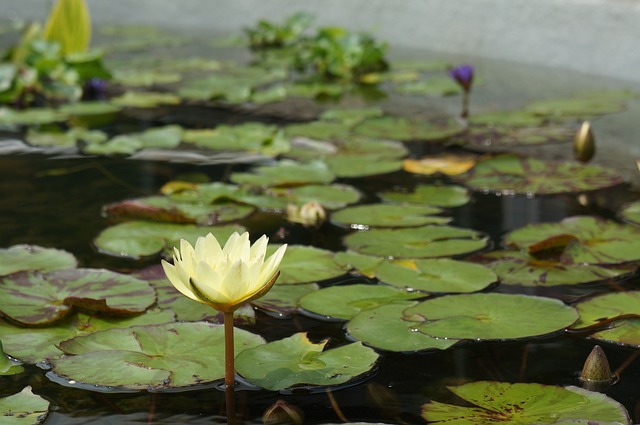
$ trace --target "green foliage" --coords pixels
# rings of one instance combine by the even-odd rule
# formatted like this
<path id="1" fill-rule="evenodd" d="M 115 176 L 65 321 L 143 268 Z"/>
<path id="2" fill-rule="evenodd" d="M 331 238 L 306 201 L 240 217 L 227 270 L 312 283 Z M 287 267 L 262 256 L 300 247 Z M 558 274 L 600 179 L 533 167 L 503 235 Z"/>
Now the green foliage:
<path id="1" fill-rule="evenodd" d="M 250 47 L 254 49 L 278 47 L 290 46 L 298 42 L 304 32 L 312 22 L 314 18 L 310 15 L 303 13 L 296 13 L 286 19 L 283 24 L 279 25 L 275 23 L 260 19 L 254 28 L 246 28 L 245 32 L 248 37 Z"/>

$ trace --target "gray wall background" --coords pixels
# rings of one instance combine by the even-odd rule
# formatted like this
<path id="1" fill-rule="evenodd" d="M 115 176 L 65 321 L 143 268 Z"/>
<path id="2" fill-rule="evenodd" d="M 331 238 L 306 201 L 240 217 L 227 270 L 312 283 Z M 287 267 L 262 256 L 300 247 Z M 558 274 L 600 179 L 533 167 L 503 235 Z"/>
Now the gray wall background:
<path id="1" fill-rule="evenodd" d="M 296 11 L 307 11 L 316 16 L 316 24 L 344 26 L 352 30 L 366 30 L 396 46 L 502 59 L 561 68 L 636 82 L 640 82 L 640 0 L 309 0 L 88 0 L 95 23 L 111 24 L 140 24 L 234 33 L 262 18 L 279 21 Z M 0 18 L 43 19 L 52 0 L 0 0 Z"/>

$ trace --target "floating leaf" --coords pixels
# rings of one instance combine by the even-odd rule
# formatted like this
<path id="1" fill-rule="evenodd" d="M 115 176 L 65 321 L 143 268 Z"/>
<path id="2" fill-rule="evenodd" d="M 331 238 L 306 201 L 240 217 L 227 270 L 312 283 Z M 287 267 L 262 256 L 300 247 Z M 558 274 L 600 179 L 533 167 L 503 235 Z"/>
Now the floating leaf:
<path id="1" fill-rule="evenodd" d="M 13 360 L 7 357 L 3 350 L 2 341 L 0 341 L 0 376 L 7 376 L 19 374 L 24 372 L 24 368 L 21 362 Z"/>
<path id="2" fill-rule="evenodd" d="M 618 319 L 603 330 L 590 335 L 590 338 L 604 342 L 627 346 L 636 348 L 640 348 L 640 319 Z"/>
<path id="3" fill-rule="evenodd" d="M 618 318 L 640 317 L 640 291 L 627 291 L 623 292 L 616 292 L 599 295 L 580 302 L 575 305 L 580 315 L 580 319 L 571 327 L 576 329 L 583 328 L 605 323 Z"/>
<path id="4" fill-rule="evenodd" d="M 352 186 L 343 184 L 333 184 L 331 185 L 307 185 L 289 188 L 274 188 L 269 190 L 268 194 L 273 195 L 286 201 L 286 204 L 290 203 L 300 205 L 313 201 L 317 202 L 326 208 L 331 210 L 341 208 L 359 201 L 362 195 L 359 191 Z"/>
<path id="5" fill-rule="evenodd" d="M 161 253 L 170 253 L 173 248 L 179 246 L 180 239 L 185 239 L 194 245 L 197 238 L 211 232 L 220 240 L 226 240 L 234 232 L 242 233 L 245 229 L 239 225 L 216 226 L 206 226 L 198 227 L 186 224 L 159 223 L 142 221 L 130 221 L 132 222 L 121 223 L 107 228 L 100 233 L 94 241 L 95 245 L 101 253 L 121 257 L 136 259 Z"/>
<path id="6" fill-rule="evenodd" d="M 60 111 L 48 108 L 31 108 L 24 110 L 17 110 L 5 107 L 0 107 L 0 124 L 17 125 L 32 125 L 45 124 L 64 121 L 68 118 L 68 115 Z"/>
<path id="7" fill-rule="evenodd" d="M 381 117 L 385 112 L 379 107 L 357 107 L 355 108 L 334 108 L 325 110 L 320 116 L 320 119 L 326 121 L 333 121 L 338 122 L 348 127 L 352 126 L 359 123 L 368 118 Z"/>
<path id="8" fill-rule="evenodd" d="M 334 180 L 335 176 L 328 169 L 326 165 L 322 162 L 317 161 L 312 163 L 306 164 L 297 163 L 292 161 L 282 161 L 275 165 L 267 165 L 254 168 L 253 173 L 232 173 L 231 179 L 234 183 L 261 186 L 291 186 L 316 183 L 329 183 Z"/>
<path id="9" fill-rule="evenodd" d="M 352 270 L 354 269 L 361 274 L 368 277 L 374 277 L 374 269 L 386 259 L 382 257 L 365 255 L 352 251 L 340 251 L 335 254 L 334 262 L 340 266 L 348 270 Z"/>
<path id="10" fill-rule="evenodd" d="M 250 302 L 259 309 L 275 314 L 281 317 L 289 318 L 292 314 L 297 312 L 300 299 L 310 293 L 318 291 L 319 286 L 313 282 L 308 284 L 286 285 L 281 285 L 277 284 L 273 286 L 269 292 L 260 298 Z"/>
<path id="11" fill-rule="evenodd" d="M 468 190 L 462 187 L 453 185 L 442 186 L 438 185 L 426 185 L 422 184 L 415 187 L 414 192 L 404 192 L 388 191 L 377 194 L 383 201 L 388 202 L 427 205 L 448 208 L 458 207 L 467 204 L 470 199 Z"/>
<path id="12" fill-rule="evenodd" d="M 180 97 L 170 93 L 150 92 L 139 92 L 127 91 L 122 95 L 112 98 L 111 103 L 118 106 L 140 108 L 152 108 L 161 105 L 175 105 L 180 103 L 181 101 Z"/>
<path id="13" fill-rule="evenodd" d="M 113 329 L 64 341 L 58 346 L 68 355 L 51 361 L 52 372 L 62 378 L 96 386 L 98 391 L 102 387 L 111 387 L 110 390 L 162 390 L 187 387 L 202 383 L 215 381 L 224 377 L 224 332 L 222 326 L 203 322 L 185 322 L 158 325 L 136 326 L 126 329 Z M 237 328 L 234 334 L 235 350 L 238 354 L 245 350 L 263 344 L 264 340 L 259 336 Z"/>
<path id="14" fill-rule="evenodd" d="M 7 397 L 0 398 L 0 415 L 4 425 L 33 425 L 42 424 L 48 414 L 49 402 L 40 396 L 33 394 L 31 386 L 26 386 L 21 392 Z"/>
<path id="15" fill-rule="evenodd" d="M 497 282 L 497 276 L 488 268 L 478 264 L 448 259 L 424 259 L 415 261 L 385 262 L 376 267 L 374 273 L 380 281 L 405 289 L 427 292 L 444 293 L 460 293 L 480 291 L 490 285 Z"/>
<path id="16" fill-rule="evenodd" d="M 380 306 L 423 297 L 423 294 L 409 292 L 388 286 L 365 284 L 352 284 L 327 287 L 304 296 L 300 301 L 300 306 L 306 310 L 324 317 L 347 320 L 353 318 L 362 311 Z"/>
<path id="17" fill-rule="evenodd" d="M 568 244 L 560 254 L 558 260 L 564 263 L 573 264 L 617 264 L 640 259 L 640 229 L 632 225 L 620 224 L 615 222 L 588 216 L 576 216 L 566 218 L 558 223 L 538 223 L 525 226 L 511 232 L 504 237 L 504 244 L 521 249 L 527 249 L 531 246 L 552 237 L 560 235 L 571 235 L 576 239 Z"/>
<path id="18" fill-rule="evenodd" d="M 12 246 L 6 249 L 0 249 L 0 276 L 2 276 L 21 271 L 39 271 L 44 272 L 61 269 L 68 269 L 77 267 L 77 259 L 70 253 L 66 251 L 52 248 L 46 248 L 34 245 L 21 244 Z"/>
<path id="19" fill-rule="evenodd" d="M 619 210 L 619 215 L 621 219 L 631 224 L 640 225 L 640 201 L 636 201 L 625 205 Z"/>
<path id="20" fill-rule="evenodd" d="M 553 194 L 571 192 L 577 192 L 601 189 L 624 183 L 624 178 L 614 171 L 597 166 L 566 162 L 543 161 L 538 159 L 506 154 L 496 156 L 480 161 L 475 167 L 465 174 L 454 176 L 455 180 L 475 190 L 507 194 Z"/>
<path id="21" fill-rule="evenodd" d="M 579 264 L 569 264 L 551 259 L 538 259 L 524 252 L 512 250 L 498 251 L 485 254 L 482 257 L 488 267 L 499 276 L 501 284 L 545 287 L 588 283 L 618 277 L 629 272 L 628 270 L 610 269 L 591 265 Z"/>
<path id="22" fill-rule="evenodd" d="M 543 100 L 532 102 L 526 106 L 525 110 L 538 115 L 555 118 L 563 118 L 572 117 L 585 119 L 593 116 L 618 112 L 622 111 L 625 106 L 625 101 L 632 96 L 630 92 L 622 91 L 610 91 L 608 92 L 599 92 L 587 93 L 570 98 Z"/>
<path id="23" fill-rule="evenodd" d="M 437 207 L 414 205 L 389 204 L 374 204 L 360 205 L 346 208 L 336 212 L 331 215 L 331 221 L 335 224 L 346 226 L 359 229 L 371 227 L 412 227 L 421 226 L 429 224 L 445 224 L 452 220 L 447 217 L 435 216 L 443 211 Z"/>
<path id="24" fill-rule="evenodd" d="M 474 126 L 485 126 L 491 128 L 496 128 L 500 129 L 506 127 L 541 127 L 545 122 L 546 118 L 535 114 L 530 111 L 524 110 L 509 110 L 505 111 L 499 111 L 475 113 L 469 117 L 469 121 L 473 126 L 482 132 L 482 127 L 478 128 Z"/>
<path id="25" fill-rule="evenodd" d="M 424 157 L 420 159 L 407 159 L 403 160 L 403 169 L 410 173 L 417 174 L 430 175 L 440 173 L 450 176 L 453 176 L 465 173 L 475 165 L 477 160 L 474 155 L 463 155 L 442 154 Z"/>
<path id="26" fill-rule="evenodd" d="M 406 309 L 416 305 L 416 302 L 398 302 L 393 304 L 384 305 L 364 310 L 347 322 L 346 328 L 348 335 L 370 346 L 387 351 L 402 352 L 411 352 L 427 350 L 444 350 L 456 344 L 456 340 L 437 339 L 416 330 L 416 322 L 405 320 L 404 313 Z"/>
<path id="27" fill-rule="evenodd" d="M 187 130 L 185 134 L 185 142 L 194 144 L 198 146 L 217 151 L 241 151 L 258 152 L 273 156 L 287 152 L 290 147 L 289 143 L 277 126 L 258 123 L 245 123 L 245 124 L 233 126 L 227 125 L 221 125 L 212 130 L 206 129 Z"/>
<path id="28" fill-rule="evenodd" d="M 342 384 L 370 371 L 376 363 L 378 356 L 372 349 L 363 346 L 359 343 L 354 343 L 323 351 L 327 341 L 316 344 L 311 342 L 305 333 L 297 333 L 290 337 L 246 350 L 239 354 L 236 359 L 236 371 L 251 383 L 273 391 L 280 391 L 300 385 L 325 386 Z"/>
<path id="29" fill-rule="evenodd" d="M 401 83 L 396 86 L 396 90 L 400 93 L 413 95 L 430 96 L 445 96 L 459 94 L 461 90 L 458 84 L 449 77 L 441 76 L 432 76 L 420 81 L 412 81 Z"/>
<path id="30" fill-rule="evenodd" d="M 128 86 L 149 87 L 154 85 L 169 84 L 180 82 L 182 79 L 182 75 L 178 73 L 174 73 L 153 71 L 147 71 L 130 69 L 128 70 L 116 70 L 114 73 L 114 80 L 119 83 Z"/>
<path id="31" fill-rule="evenodd" d="M 566 424 L 631 425 L 628 414 L 621 404 L 600 393 L 588 391 L 574 386 L 560 387 L 531 383 L 511 383 L 488 381 L 479 381 L 448 388 L 452 393 L 472 405 L 462 406 L 446 404 L 432 400 L 422 406 L 422 417 L 429 422 L 446 423 L 453 425 L 491 425 L 497 422 L 515 425 L 542 424 Z"/>
<path id="32" fill-rule="evenodd" d="M 536 337 L 553 333 L 571 326 L 579 318 L 576 310 L 555 299 L 534 296 L 494 293 L 478 293 L 475 294 L 449 295 L 424 301 L 404 311 L 405 316 L 416 321 L 415 328 L 421 332 L 437 338 L 483 340 L 500 340 Z"/>
<path id="33" fill-rule="evenodd" d="M 289 245 L 287 249 L 287 255 L 283 258 L 280 268 L 280 275 L 278 279 L 278 284 L 291 284 L 315 282 L 334 278 L 342 275 L 346 272 L 333 261 L 334 253 L 330 251 L 310 246 L 296 245 Z M 266 255 L 269 255 L 278 248 L 274 245 L 270 245 Z"/>
<path id="34" fill-rule="evenodd" d="M 361 135 L 374 138 L 382 138 L 395 140 L 412 141 L 432 141 L 441 140 L 464 131 L 463 127 L 453 121 L 440 124 L 426 121 L 411 120 L 404 117 L 396 117 L 387 116 L 383 117 L 367 119 L 353 129 L 355 133 Z"/>
<path id="35" fill-rule="evenodd" d="M 565 124 L 548 124 L 537 126 L 510 126 L 506 125 L 494 126 L 471 127 L 467 132 L 452 139 L 451 144 L 458 144 L 470 148 L 485 151 L 504 151 L 510 147 L 517 146 L 534 145 L 560 143 L 571 143 L 575 134 L 575 129 Z"/>
<path id="36" fill-rule="evenodd" d="M 346 178 L 362 177 L 389 173 L 401 170 L 402 166 L 402 162 L 397 159 L 385 159 L 376 154 L 354 154 L 350 155 L 337 155 L 324 159 L 329 168 L 337 177 Z"/>
<path id="37" fill-rule="evenodd" d="M 85 101 L 81 102 L 69 103 L 60 106 L 58 110 L 62 113 L 72 116 L 103 115 L 101 114 L 113 114 L 121 110 L 122 108 L 116 105 L 110 103 L 98 101 Z"/>
<path id="38" fill-rule="evenodd" d="M 47 272 L 22 272 L 3 277 L 0 289 L 0 297 L 3 301 L 0 311 L 4 317 L 23 325 L 46 325 L 57 321 L 71 313 L 73 307 L 113 315 L 130 315 L 142 313 L 156 301 L 155 292 L 145 281 L 106 270 L 82 269 L 67 269 Z"/>
<path id="39" fill-rule="evenodd" d="M 421 227 L 402 229 L 375 229 L 354 233 L 346 236 L 343 241 L 349 249 L 363 254 L 381 256 L 386 256 L 398 258 L 426 258 L 443 257 L 466 254 L 484 248 L 488 240 L 486 236 L 473 230 L 447 226 L 438 226 L 433 225 Z"/>
<path id="40" fill-rule="evenodd" d="M 285 132 L 288 137 L 305 137 L 322 140 L 342 140 L 346 139 L 350 136 L 351 132 L 350 126 L 343 122 L 321 121 L 315 121 L 313 122 L 298 124 L 290 124 L 285 128 Z"/>

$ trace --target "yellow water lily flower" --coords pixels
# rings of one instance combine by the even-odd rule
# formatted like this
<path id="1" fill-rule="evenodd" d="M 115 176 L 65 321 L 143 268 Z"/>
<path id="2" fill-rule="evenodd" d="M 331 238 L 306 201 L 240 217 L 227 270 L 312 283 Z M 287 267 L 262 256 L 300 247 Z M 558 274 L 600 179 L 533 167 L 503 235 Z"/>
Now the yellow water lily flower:
<path id="1" fill-rule="evenodd" d="M 184 295 L 196 301 L 209 305 L 219 311 L 226 313 L 233 312 L 243 304 L 264 295 L 274 284 L 279 274 L 279 266 L 286 250 L 286 244 L 281 246 L 270 258 L 265 259 L 268 240 L 265 234 L 251 246 L 248 232 L 239 235 L 236 231 L 228 240 L 223 249 L 213 234 L 198 238 L 194 247 L 185 240 L 180 240 L 180 249 L 175 248 L 174 265 L 162 259 L 162 266 L 170 282 Z"/>

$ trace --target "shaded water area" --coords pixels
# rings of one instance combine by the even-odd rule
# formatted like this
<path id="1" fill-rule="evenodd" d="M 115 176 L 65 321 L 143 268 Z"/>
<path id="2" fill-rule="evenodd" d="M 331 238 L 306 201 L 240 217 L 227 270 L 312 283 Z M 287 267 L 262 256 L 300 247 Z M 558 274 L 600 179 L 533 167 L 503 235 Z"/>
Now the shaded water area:
<path id="1" fill-rule="evenodd" d="M 595 343 L 579 333 L 561 332 L 555 335 L 523 341 L 467 342 L 448 349 L 411 353 L 380 352 L 381 358 L 371 375 L 352 385 L 315 389 L 302 388 L 280 393 L 248 386 L 236 393 L 239 413 L 245 424 L 262 424 L 261 414 L 280 398 L 304 410 L 308 424 L 340 423 L 342 416 L 350 421 L 421 424 L 420 407 L 431 400 L 457 403 L 445 387 L 472 381 L 489 380 L 578 386 L 578 373 Z M 252 163 L 195 164 L 116 157 L 88 157 L 69 151 L 60 153 L 31 152 L 0 155 L 0 240 L 3 248 L 22 243 L 67 250 L 77 257 L 81 267 L 105 268 L 127 274 L 159 262 L 160 256 L 134 261 L 98 253 L 92 242 L 97 235 L 115 221 L 102 215 L 103 206 L 126 199 L 157 194 L 161 186 L 188 173 L 203 173 L 211 181 L 227 181 L 232 172 L 250 170 Z M 531 223 L 556 222 L 575 215 L 591 215 L 616 220 L 619 207 L 638 198 L 638 172 L 634 160 L 640 158 L 639 126 L 640 100 L 632 99 L 625 111 L 594 119 L 598 149 L 594 163 L 617 168 L 631 183 L 595 192 L 539 196 L 505 196 L 472 191 L 469 204 L 451 209 L 452 225 L 484 232 L 490 236 L 492 248 L 499 249 L 503 234 Z M 26 373 L 2 378 L 2 395 L 17 393 L 26 385 L 51 402 L 52 410 L 44 423 L 50 425 L 147 423 L 162 424 L 184 424 L 227 423 L 224 414 L 224 393 L 212 385 L 183 392 L 135 393 L 97 392 L 63 386 L 49 380 L 42 369 L 29 365 Z M 395 52 L 396 56 L 408 59 L 428 57 L 455 61 L 474 60 L 480 80 L 472 96 L 471 111 L 516 107 L 530 100 L 567 95 L 579 90 L 626 87 L 625 83 L 549 69 L 417 52 Z M 142 115 L 123 114 L 105 128 L 111 135 L 160 125 L 179 124 L 187 128 L 256 121 L 281 124 L 311 119 L 298 105 L 286 104 L 244 109 L 227 109 L 199 105 L 163 107 Z M 327 222 L 319 229 L 307 229 L 287 222 L 280 213 L 257 212 L 240 222 L 252 235 L 267 234 L 275 241 L 316 246 L 334 251 L 343 251 L 342 238 L 353 231 Z M 343 321 L 323 321 L 302 313 L 283 319 L 257 310 L 256 324 L 245 328 L 271 342 L 304 331 L 313 342 L 329 338 L 329 348 L 347 343 Z M 638 349 L 605 344 L 604 348 L 613 371 L 623 366 L 619 381 L 606 393 L 625 406 L 634 422 L 640 422 L 640 360 L 624 365 Z M 636 274 L 621 281 L 546 288 L 509 286 L 490 288 L 494 292 L 509 292 L 552 297 L 570 303 L 600 293 L 638 288 L 640 277 Z M 360 189 L 363 203 L 375 202 L 382 190 L 410 190 L 418 184 L 447 182 L 446 176 L 420 176 L 400 171 L 382 175 L 337 180 Z M 372 103 L 382 105 L 386 110 L 417 117 L 435 112 L 455 116 L 459 107 L 459 97 L 434 99 L 408 96 L 392 96 Z M 550 147 L 545 145 L 519 149 L 544 158 L 571 158 L 571 144 Z M 409 156 L 416 157 L 439 152 L 447 148 L 408 141 Z M 343 276 L 328 282 L 320 282 L 320 287 L 349 282 L 369 282 L 365 277 Z M 4 142 L 24 137 L 24 133 L 6 131 Z M 328 103 L 304 102 L 312 110 L 326 108 Z M 240 57 L 244 54 L 221 49 L 214 54 Z M 278 240 L 281 227 L 289 231 L 284 240 Z M 155 55 L 171 55 L 171 50 L 158 50 Z M 175 49 L 183 56 L 186 49 Z M 359 104 L 359 99 L 345 101 Z"/>

